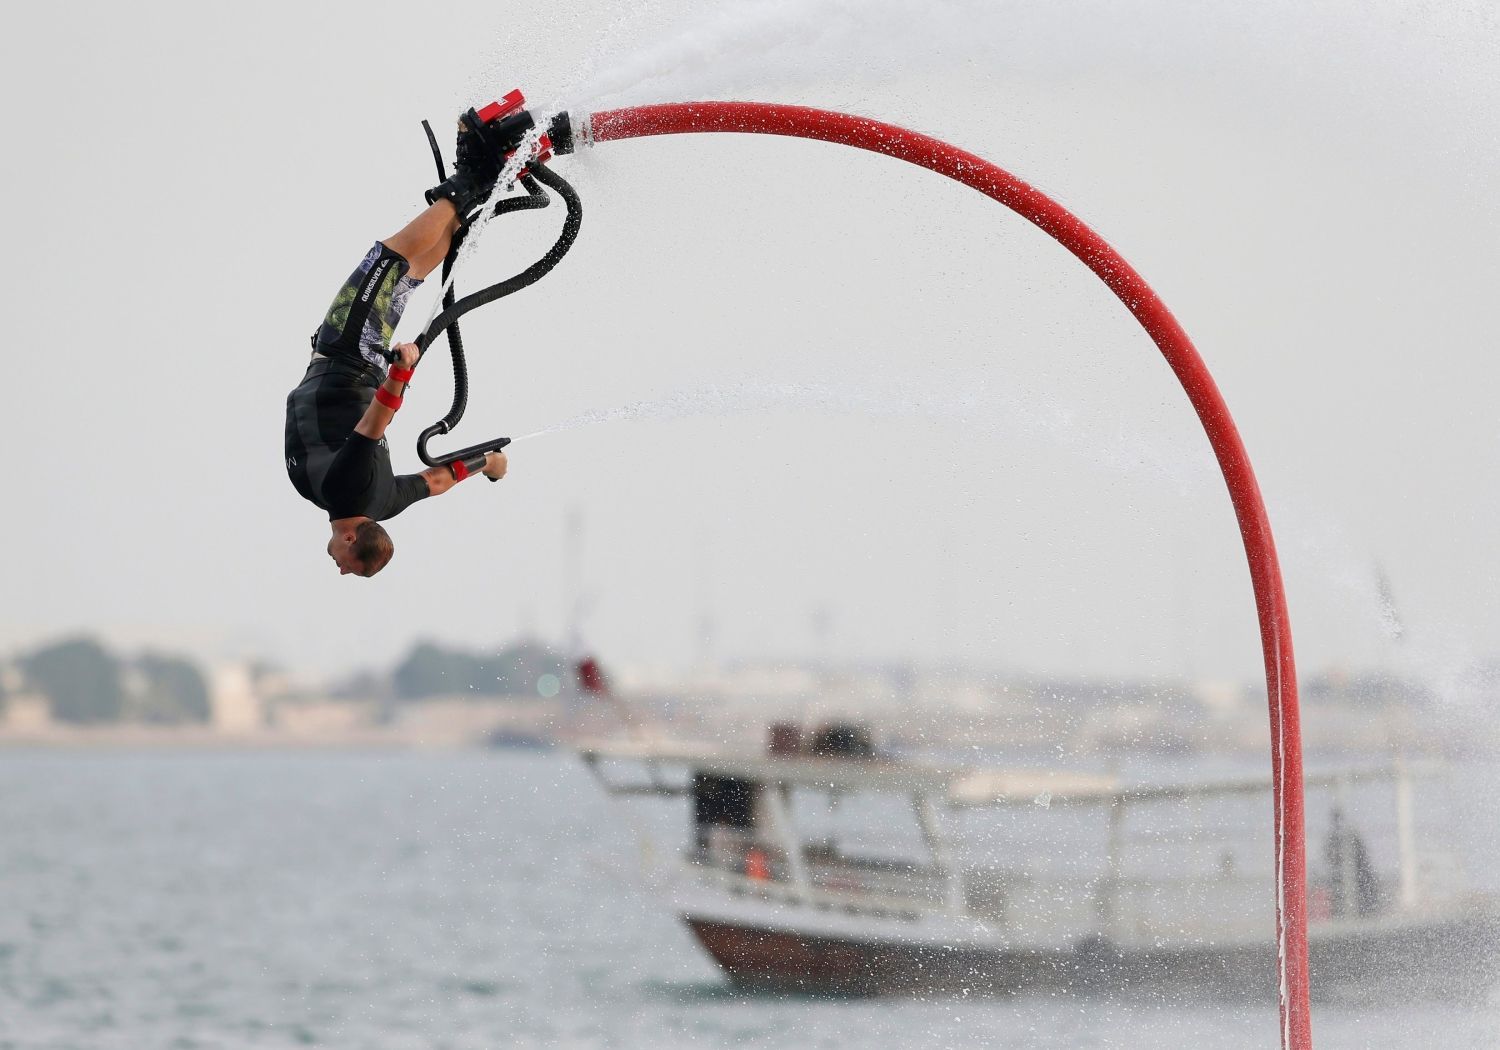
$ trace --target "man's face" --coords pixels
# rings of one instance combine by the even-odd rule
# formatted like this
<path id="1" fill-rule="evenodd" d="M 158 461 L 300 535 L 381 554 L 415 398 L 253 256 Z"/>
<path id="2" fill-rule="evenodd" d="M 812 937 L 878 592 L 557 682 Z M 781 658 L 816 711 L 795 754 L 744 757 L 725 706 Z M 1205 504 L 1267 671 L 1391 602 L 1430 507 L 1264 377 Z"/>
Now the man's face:
<path id="1" fill-rule="evenodd" d="M 338 567 L 341 575 L 353 574 L 365 577 L 370 575 L 361 561 L 353 555 L 351 548 L 354 535 L 351 531 L 331 537 L 326 550 Z"/>

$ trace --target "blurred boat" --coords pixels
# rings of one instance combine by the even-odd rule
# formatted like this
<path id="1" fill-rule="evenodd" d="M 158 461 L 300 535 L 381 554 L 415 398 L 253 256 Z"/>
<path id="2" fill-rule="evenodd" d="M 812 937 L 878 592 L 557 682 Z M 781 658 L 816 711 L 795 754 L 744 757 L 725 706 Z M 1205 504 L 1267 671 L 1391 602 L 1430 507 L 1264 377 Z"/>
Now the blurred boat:
<path id="1" fill-rule="evenodd" d="M 1057 771 L 946 766 L 881 756 L 858 727 L 833 727 L 804 745 L 795 727 L 781 726 L 765 754 L 737 754 L 709 745 L 642 739 L 584 744 L 579 754 L 610 797 L 633 809 L 643 799 L 687 800 L 691 808 L 687 847 L 664 849 L 640 820 L 645 874 L 709 954 L 736 985 L 811 993 L 873 994 L 939 991 L 1006 993 L 1039 989 L 1162 995 L 1274 996 L 1276 967 L 1269 834 L 1253 848 L 1224 831 L 1270 823 L 1270 778 L 1245 777 L 1176 784 L 1126 785 L 1113 776 Z M 1495 985 L 1500 945 L 1500 900 L 1470 888 L 1456 855 L 1418 837 L 1414 800 L 1417 783 L 1442 778 L 1442 767 L 1398 762 L 1310 774 L 1306 782 L 1310 800 L 1326 794 L 1332 806 L 1310 886 L 1310 961 L 1315 997 L 1475 999 Z M 1346 814 L 1350 801 L 1387 802 L 1390 870 L 1378 871 L 1364 838 Z M 904 851 L 891 848 L 898 818 L 914 828 Z M 840 812 L 864 818 L 862 830 L 839 831 Z M 1238 824 L 1213 813 L 1226 804 L 1244 811 Z M 988 835 L 977 835 L 974 817 L 989 817 Z"/>

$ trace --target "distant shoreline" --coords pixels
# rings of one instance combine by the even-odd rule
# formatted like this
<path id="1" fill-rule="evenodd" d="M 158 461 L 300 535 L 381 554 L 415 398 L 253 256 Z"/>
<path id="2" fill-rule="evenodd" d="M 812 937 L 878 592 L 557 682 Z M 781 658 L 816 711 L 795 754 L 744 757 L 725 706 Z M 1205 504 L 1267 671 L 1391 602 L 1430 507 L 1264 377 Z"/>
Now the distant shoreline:
<path id="1" fill-rule="evenodd" d="M 0 751 L 37 750 L 122 751 L 129 750 L 235 751 L 312 750 L 467 751 L 489 749 L 483 740 L 423 739 L 399 732 L 369 730 L 317 736 L 280 733 L 228 733 L 195 727 L 133 727 L 110 726 L 94 728 L 74 727 L 22 732 L 0 732 Z"/>

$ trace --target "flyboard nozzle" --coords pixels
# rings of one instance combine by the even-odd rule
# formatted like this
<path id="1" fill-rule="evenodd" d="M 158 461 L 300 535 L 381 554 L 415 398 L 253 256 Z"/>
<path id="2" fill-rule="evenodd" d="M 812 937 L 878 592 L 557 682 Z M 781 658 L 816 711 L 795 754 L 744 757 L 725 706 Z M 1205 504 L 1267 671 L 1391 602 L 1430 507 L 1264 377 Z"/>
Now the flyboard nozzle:
<path id="1" fill-rule="evenodd" d="M 553 151 L 558 155 L 565 155 L 573 153 L 577 144 L 575 137 L 574 125 L 567 111 L 562 111 L 553 116 L 549 122 L 544 137 L 550 141 Z M 587 116 L 583 120 L 583 126 L 587 128 Z"/>
<path id="2" fill-rule="evenodd" d="M 509 158 L 520 146 L 526 135 L 536 127 L 535 119 L 526 107 L 526 101 L 520 89 L 513 89 L 500 100 L 466 112 L 460 118 L 464 125 L 490 143 L 501 157 Z M 560 155 L 573 152 L 574 138 L 568 114 L 563 111 L 551 119 L 545 132 L 539 138 L 536 159 L 545 162 L 555 153 Z"/>

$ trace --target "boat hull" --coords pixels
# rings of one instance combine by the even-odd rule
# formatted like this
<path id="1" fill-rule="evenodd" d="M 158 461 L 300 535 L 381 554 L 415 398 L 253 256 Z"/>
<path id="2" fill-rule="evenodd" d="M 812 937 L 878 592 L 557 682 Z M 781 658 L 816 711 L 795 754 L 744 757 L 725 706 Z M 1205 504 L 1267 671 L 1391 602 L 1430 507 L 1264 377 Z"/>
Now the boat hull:
<path id="1" fill-rule="evenodd" d="M 690 917 L 685 921 L 704 948 L 735 983 L 749 987 L 814 994 L 874 995 L 938 989 L 1014 991 L 1058 982 L 1058 974 L 1067 954 L 1054 952 L 1005 952 L 978 946 L 959 947 L 892 941 L 865 941 L 783 930 L 764 929 Z"/>
<path id="2" fill-rule="evenodd" d="M 732 981 L 741 987 L 806 994 L 869 995 L 941 993 L 1011 994 L 1047 988 L 1099 995 L 1273 999 L 1277 988 L 1274 945 L 1199 946 L 1164 949 L 1128 949 L 1093 937 L 1064 950 L 1024 950 L 978 945 L 955 947 L 890 940 L 866 940 L 684 916 L 694 935 Z M 1375 924 L 1313 936 L 1309 950 L 1314 997 L 1325 1000 L 1414 999 L 1478 1000 L 1500 980 L 1500 915 L 1473 915 L 1452 919 L 1383 927 Z"/>

